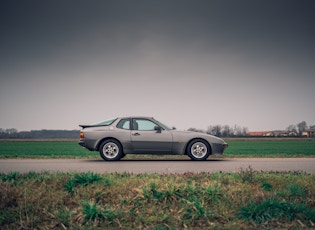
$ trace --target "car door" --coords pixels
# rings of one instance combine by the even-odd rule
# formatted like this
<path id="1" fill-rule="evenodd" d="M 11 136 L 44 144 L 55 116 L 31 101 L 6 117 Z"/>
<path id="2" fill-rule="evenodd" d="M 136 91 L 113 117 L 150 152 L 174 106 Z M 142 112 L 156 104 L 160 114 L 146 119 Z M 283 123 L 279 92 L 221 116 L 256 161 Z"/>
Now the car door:
<path id="1" fill-rule="evenodd" d="M 163 154 L 170 154 L 172 149 L 172 136 L 171 131 L 165 130 L 154 122 L 148 119 L 142 118 L 133 118 L 132 121 L 131 142 L 134 153 Z"/>

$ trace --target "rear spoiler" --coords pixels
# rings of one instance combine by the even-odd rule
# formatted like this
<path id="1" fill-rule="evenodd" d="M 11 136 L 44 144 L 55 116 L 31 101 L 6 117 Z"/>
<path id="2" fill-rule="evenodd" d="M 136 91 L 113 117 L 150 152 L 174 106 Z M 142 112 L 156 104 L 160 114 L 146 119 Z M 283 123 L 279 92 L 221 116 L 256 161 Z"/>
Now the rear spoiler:
<path id="1" fill-rule="evenodd" d="M 107 125 L 80 125 L 79 126 L 83 128 L 81 129 L 92 127 L 96 127 L 109 126 Z"/>
<path id="2" fill-rule="evenodd" d="M 79 125 L 80 127 L 84 129 L 85 128 L 92 127 L 96 127 L 93 125 Z"/>

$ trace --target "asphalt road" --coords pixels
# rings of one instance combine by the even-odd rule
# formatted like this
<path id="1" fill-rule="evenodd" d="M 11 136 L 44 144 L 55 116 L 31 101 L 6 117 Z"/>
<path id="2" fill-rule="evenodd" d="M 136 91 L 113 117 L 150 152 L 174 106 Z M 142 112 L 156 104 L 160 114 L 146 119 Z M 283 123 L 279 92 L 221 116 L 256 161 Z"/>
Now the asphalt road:
<path id="1" fill-rule="evenodd" d="M 196 172 L 238 172 L 242 169 L 248 169 L 250 165 L 252 169 L 258 171 L 300 171 L 310 173 L 315 173 L 315 158 L 221 158 L 216 159 L 211 159 L 201 162 L 196 162 L 188 160 L 123 160 L 115 162 L 106 162 L 100 159 L 0 159 L 0 172 L 2 173 L 19 172 L 24 173 L 32 171 L 33 172 L 49 171 L 58 172 L 84 172 L 91 171 L 99 173 L 114 172 L 146 173 L 173 173 Z"/>

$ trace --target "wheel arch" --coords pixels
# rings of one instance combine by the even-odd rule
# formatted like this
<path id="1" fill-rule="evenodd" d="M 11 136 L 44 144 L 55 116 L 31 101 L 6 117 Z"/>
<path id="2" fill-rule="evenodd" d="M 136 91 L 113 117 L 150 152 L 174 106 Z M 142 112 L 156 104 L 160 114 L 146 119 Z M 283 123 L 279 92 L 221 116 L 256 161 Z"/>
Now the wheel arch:
<path id="1" fill-rule="evenodd" d="M 106 137 L 104 138 L 99 140 L 96 146 L 95 150 L 98 151 L 100 150 L 100 147 L 101 145 L 104 141 L 112 139 L 112 140 L 116 140 L 120 144 L 122 148 L 122 152 L 124 153 L 123 144 L 122 146 L 121 140 L 120 142 L 117 138 L 111 137 Z"/>
<path id="2" fill-rule="evenodd" d="M 210 155 L 212 155 L 212 147 L 210 143 L 206 139 L 202 138 L 193 138 L 188 141 L 187 142 L 184 151 L 185 149 L 184 155 L 188 155 L 188 147 L 191 142 L 199 140 L 205 141 L 208 145 L 209 147 Z"/>

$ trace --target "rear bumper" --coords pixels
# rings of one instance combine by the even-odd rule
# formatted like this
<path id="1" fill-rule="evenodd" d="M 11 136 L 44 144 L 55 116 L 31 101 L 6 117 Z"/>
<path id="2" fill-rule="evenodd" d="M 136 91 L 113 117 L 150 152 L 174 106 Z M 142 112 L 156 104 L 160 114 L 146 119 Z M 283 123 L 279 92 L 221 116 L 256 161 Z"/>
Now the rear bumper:
<path id="1" fill-rule="evenodd" d="M 85 147 L 85 144 L 83 140 L 79 140 L 78 143 L 80 145 L 83 147 Z"/>
<path id="2" fill-rule="evenodd" d="M 84 140 L 80 139 L 78 142 L 79 145 L 91 151 L 93 151 L 93 149 L 89 148 L 86 144 Z"/>

